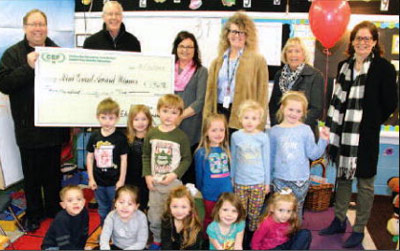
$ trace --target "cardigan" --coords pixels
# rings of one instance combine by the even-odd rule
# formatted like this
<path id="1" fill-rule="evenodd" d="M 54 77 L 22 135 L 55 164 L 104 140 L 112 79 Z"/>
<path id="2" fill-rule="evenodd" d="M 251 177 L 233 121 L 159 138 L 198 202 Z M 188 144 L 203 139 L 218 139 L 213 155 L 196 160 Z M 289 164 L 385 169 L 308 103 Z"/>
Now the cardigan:
<path id="1" fill-rule="evenodd" d="M 239 65 L 237 70 L 235 79 L 236 83 L 231 109 L 231 113 L 228 124 L 230 128 L 240 129 L 241 125 L 239 120 L 238 113 L 240 104 L 245 100 L 250 99 L 257 101 L 265 110 L 264 118 L 258 128 L 260 130 L 264 130 L 267 114 L 268 86 L 268 80 L 269 80 L 267 63 L 264 57 L 256 52 L 245 49 L 239 60 Z M 203 118 L 205 118 L 211 113 L 217 113 L 217 101 L 218 75 L 223 63 L 223 56 L 219 56 L 213 60 L 209 69 L 209 74 L 207 82 L 207 87 L 203 113 Z"/>
<path id="2" fill-rule="evenodd" d="M 362 103 L 363 107 L 363 113 L 359 130 L 359 143 L 357 159 L 357 167 L 355 177 L 370 178 L 376 175 L 377 171 L 377 166 L 379 151 L 380 125 L 384 123 L 394 111 L 397 107 L 398 101 L 396 79 L 396 72 L 394 66 L 385 59 L 376 55 L 372 61 L 367 76 L 365 87 L 364 99 Z M 344 61 L 340 62 L 338 66 L 338 76 L 343 63 L 350 60 L 350 57 Z M 330 127 L 331 120 L 328 116 L 326 123 L 327 127 Z M 349 68 L 354 69 L 353 64 Z"/>
<path id="3" fill-rule="evenodd" d="M 190 106 L 195 112 L 193 116 L 183 119 L 179 127 L 182 130 L 186 133 L 190 141 L 191 146 L 199 143 L 201 135 L 202 116 L 202 112 L 204 105 L 204 101 L 205 95 L 206 85 L 208 74 L 206 67 L 199 67 L 196 71 L 183 91 L 174 93 L 178 95 L 183 99 L 185 109 Z"/>

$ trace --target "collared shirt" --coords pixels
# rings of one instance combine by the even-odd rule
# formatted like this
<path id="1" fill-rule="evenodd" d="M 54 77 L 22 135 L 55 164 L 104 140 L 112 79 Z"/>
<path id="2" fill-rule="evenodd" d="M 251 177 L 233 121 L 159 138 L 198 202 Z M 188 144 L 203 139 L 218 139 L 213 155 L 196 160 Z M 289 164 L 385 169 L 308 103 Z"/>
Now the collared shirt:
<path id="1" fill-rule="evenodd" d="M 232 103 L 234 95 L 236 75 L 237 70 L 239 63 L 240 56 L 243 54 L 243 49 L 240 50 L 237 59 L 231 60 L 229 59 L 230 49 L 227 49 L 224 54 L 223 57 L 223 63 L 219 72 L 218 77 L 218 98 L 217 102 L 220 104 L 224 104 L 224 97 L 228 95 L 228 86 L 229 88 L 229 96 L 231 97 L 231 103 Z M 228 75 L 229 72 L 229 77 Z"/>

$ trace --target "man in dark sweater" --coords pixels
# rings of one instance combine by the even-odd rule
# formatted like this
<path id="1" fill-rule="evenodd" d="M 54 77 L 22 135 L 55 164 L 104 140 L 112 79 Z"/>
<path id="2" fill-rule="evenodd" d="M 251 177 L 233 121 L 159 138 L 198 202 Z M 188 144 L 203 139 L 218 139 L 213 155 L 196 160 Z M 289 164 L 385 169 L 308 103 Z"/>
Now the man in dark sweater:
<path id="1" fill-rule="evenodd" d="M 85 201 L 83 193 L 79 186 L 70 185 L 63 188 L 60 192 L 61 205 L 64 210 L 60 211 L 51 224 L 42 243 L 41 249 L 45 250 L 47 249 L 56 250 L 83 250 L 85 246 L 88 236 L 88 231 L 89 221 L 88 212 L 85 206 Z"/>
<path id="2" fill-rule="evenodd" d="M 39 228 L 41 219 L 45 216 L 53 218 L 60 209 L 58 194 L 61 188 L 61 176 L 60 167 L 61 145 L 68 137 L 68 130 L 62 128 L 40 127 L 34 126 L 34 102 L 35 98 L 34 87 L 34 73 L 35 63 L 39 55 L 34 51 L 36 46 L 49 46 L 54 47 L 58 46 L 52 40 L 47 37 L 47 17 L 42 11 L 35 9 L 28 12 L 23 19 L 23 25 L 25 36 L 23 40 L 15 44 L 6 50 L 1 59 L 0 64 L 0 92 L 9 96 L 17 144 L 19 148 L 24 178 L 24 188 L 27 204 L 25 227 L 28 232 L 33 231 Z M 42 187 L 43 189 L 44 201 L 42 198 Z"/>
<path id="3" fill-rule="evenodd" d="M 102 30 L 94 34 L 86 39 L 84 43 L 83 48 L 90 49 L 109 50 L 128 51 L 141 52 L 141 48 L 140 43 L 136 37 L 130 33 L 126 31 L 125 26 L 122 22 L 123 16 L 123 9 L 120 3 L 116 1 L 109 1 L 104 4 L 102 17 L 104 22 Z"/>

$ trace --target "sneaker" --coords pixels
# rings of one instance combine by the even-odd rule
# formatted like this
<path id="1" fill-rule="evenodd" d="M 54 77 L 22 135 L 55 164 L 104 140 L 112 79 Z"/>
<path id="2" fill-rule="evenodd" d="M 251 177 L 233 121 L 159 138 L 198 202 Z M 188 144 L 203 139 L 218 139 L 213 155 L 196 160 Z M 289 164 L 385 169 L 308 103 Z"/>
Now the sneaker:
<path id="1" fill-rule="evenodd" d="M 354 232 L 350 235 L 350 236 L 345 242 L 342 246 L 344 248 L 352 248 L 357 246 L 360 245 L 364 237 L 364 233 Z"/>
<path id="2" fill-rule="evenodd" d="M 319 235 L 330 235 L 338 233 L 344 233 L 346 229 L 346 225 L 347 217 L 342 223 L 336 216 L 328 227 L 323 229 L 319 231 Z"/>
<path id="3" fill-rule="evenodd" d="M 161 250 L 161 243 L 155 242 L 153 242 L 149 247 L 148 249 L 151 250 Z"/>

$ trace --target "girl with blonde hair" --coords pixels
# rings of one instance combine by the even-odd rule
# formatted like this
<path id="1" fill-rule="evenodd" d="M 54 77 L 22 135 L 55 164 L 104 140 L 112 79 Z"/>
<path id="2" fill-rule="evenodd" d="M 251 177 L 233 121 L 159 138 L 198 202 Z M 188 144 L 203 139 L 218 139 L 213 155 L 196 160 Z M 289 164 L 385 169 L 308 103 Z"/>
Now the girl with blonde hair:
<path id="1" fill-rule="evenodd" d="M 297 208 L 297 201 L 295 196 L 292 192 L 290 188 L 283 188 L 280 192 L 274 193 L 269 200 L 267 209 L 260 222 L 259 226 L 252 239 L 251 246 L 253 250 L 283 249 L 286 250 L 304 250 L 309 249 L 311 242 L 311 232 L 306 229 L 300 229 L 299 223 L 297 217 L 298 217 Z"/>
<path id="2" fill-rule="evenodd" d="M 303 123 L 307 113 L 308 102 L 306 97 L 302 92 L 294 91 L 288 91 L 283 96 L 281 100 L 281 105 L 277 115 L 278 120 L 280 124 L 274 126 L 269 130 L 272 164 L 271 169 L 273 178 L 271 183 L 274 187 L 274 191 L 281 191 L 283 187 L 288 187 L 292 190 L 298 201 L 297 208 L 299 223 L 301 223 L 303 206 L 310 182 L 309 179 L 310 174 L 309 161 L 314 160 L 322 156 L 329 141 L 329 130 L 326 128 L 322 128 L 319 141 L 315 143 L 314 135 L 310 127 Z"/>
<path id="3" fill-rule="evenodd" d="M 211 114 L 205 119 L 202 131 L 202 137 L 198 148 L 195 154 L 196 186 L 201 191 L 203 198 L 205 213 L 203 224 L 205 230 L 212 221 L 212 211 L 221 193 L 226 192 L 233 192 L 229 164 L 230 154 L 229 150 L 228 129 L 226 120 L 224 115 L 220 114 Z"/>

